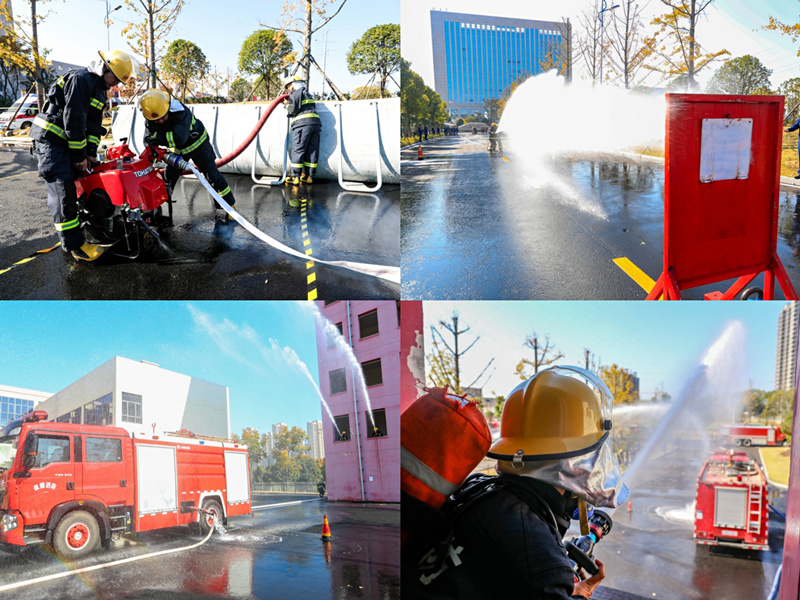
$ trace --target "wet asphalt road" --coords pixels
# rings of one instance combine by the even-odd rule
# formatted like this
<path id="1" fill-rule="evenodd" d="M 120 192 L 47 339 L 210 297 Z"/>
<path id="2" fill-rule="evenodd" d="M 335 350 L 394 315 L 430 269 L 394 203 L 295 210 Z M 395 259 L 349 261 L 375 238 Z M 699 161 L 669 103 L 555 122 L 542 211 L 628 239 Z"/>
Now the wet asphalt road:
<path id="1" fill-rule="evenodd" d="M 184 178 L 175 189 L 174 226 L 160 230 L 170 252 L 151 241 L 143 255 L 135 261 L 103 255 L 96 263 L 78 263 L 58 249 L 0 274 L 0 299 L 308 299 L 315 289 L 318 299 L 399 299 L 400 287 L 396 284 L 344 269 L 317 264 L 310 270 L 305 261 L 271 248 L 238 225 L 224 224 L 221 219 L 222 211 L 214 212 L 212 199 L 198 181 Z M 385 186 L 375 194 L 344 193 L 336 182 L 318 182 L 309 188 L 255 187 L 248 175 L 225 175 L 237 199 L 237 209 L 250 223 L 285 245 L 304 252 L 301 224 L 302 199 L 306 200 L 309 239 L 314 258 L 399 266 L 400 186 Z M 25 149 L 0 149 L 0 271 L 58 242 L 46 202 L 44 182 L 36 176 L 36 162 Z"/>
<path id="2" fill-rule="evenodd" d="M 165 598 L 181 600 L 200 598 L 280 598 L 301 600 L 306 598 L 340 600 L 355 598 L 400 599 L 399 572 L 400 511 L 398 505 L 367 505 L 318 501 L 254 511 L 252 515 L 230 518 L 227 533 L 213 536 L 207 543 L 195 549 L 97 570 L 19 589 L 13 592 L 16 600 L 67 599 L 146 599 Z M 73 566 L 79 568 L 192 544 L 203 539 L 182 527 L 142 535 L 128 542 L 118 542 L 110 551 L 100 550 Z M 64 571 L 65 566 L 39 549 L 16 556 L 0 553 L 0 586 Z M 309 495 L 270 494 L 254 497 L 253 506 L 309 499 Z M 321 537 L 323 513 L 328 515 L 332 536 L 328 553 Z"/>
<path id="3" fill-rule="evenodd" d="M 657 279 L 663 268 L 663 202 L 664 168 L 658 164 L 615 157 L 572 157 L 547 162 L 546 168 L 527 172 L 515 163 L 515 157 L 487 153 L 485 135 L 430 139 L 422 144 L 424 160 L 417 160 L 417 145 L 402 151 L 402 298 L 407 299 L 509 299 L 644 300 L 646 291 L 611 261 L 626 256 L 651 279 Z M 796 289 L 800 289 L 800 231 L 797 193 L 781 191 L 778 252 Z M 706 292 L 726 289 L 732 281 L 685 290 L 684 299 L 702 299 Z M 763 275 L 750 284 L 763 287 Z M 775 297 L 784 298 L 779 288 Z"/>
<path id="4" fill-rule="evenodd" d="M 651 463 L 651 467 L 643 470 L 632 492 L 632 513 L 623 507 L 613 513 L 614 525 L 609 535 L 598 544 L 595 555 L 605 563 L 607 576 L 603 583 L 604 592 L 597 597 L 606 600 L 628 597 L 615 594 L 615 589 L 638 597 L 674 600 L 709 600 L 718 598 L 749 600 L 767 598 L 775 573 L 781 564 L 784 538 L 784 523 L 771 515 L 769 526 L 769 552 L 746 551 L 697 545 L 693 541 L 693 512 L 691 508 L 696 490 L 696 478 L 706 457 L 700 447 L 684 441 L 677 447 Z M 785 515 L 786 495 L 770 501 Z M 756 457 L 756 449 L 747 449 L 749 455 Z"/>

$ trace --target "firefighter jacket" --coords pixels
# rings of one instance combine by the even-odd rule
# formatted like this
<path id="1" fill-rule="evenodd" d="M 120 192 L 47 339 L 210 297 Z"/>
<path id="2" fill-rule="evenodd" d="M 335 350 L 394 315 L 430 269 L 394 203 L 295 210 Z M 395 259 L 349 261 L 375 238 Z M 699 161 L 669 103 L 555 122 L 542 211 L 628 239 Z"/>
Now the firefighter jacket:
<path id="1" fill-rule="evenodd" d="M 101 137 L 107 133 L 101 125 L 107 99 L 107 89 L 102 77 L 84 68 L 70 71 L 58 79 L 50 88 L 41 112 L 35 117 L 31 130 L 30 137 L 35 140 L 53 143 L 68 149 L 70 158 L 73 163 L 80 163 L 88 156 L 95 157 Z"/>
<path id="2" fill-rule="evenodd" d="M 161 124 L 154 121 L 147 120 L 145 124 L 145 142 L 166 147 L 172 152 L 178 154 L 189 154 L 201 146 L 208 138 L 208 134 L 202 122 L 194 117 L 190 110 L 178 100 L 172 99 L 168 113 L 167 121 Z"/>
<path id="3" fill-rule="evenodd" d="M 315 102 L 308 94 L 304 87 L 292 91 L 287 102 L 286 107 L 288 116 L 292 118 L 292 129 L 304 126 L 312 125 L 321 126 L 321 121 L 319 116 L 316 112 Z"/>
<path id="4" fill-rule="evenodd" d="M 415 568 L 403 570 L 402 590 L 410 597 L 433 600 L 455 599 L 486 600 L 501 598 L 505 600 L 565 600 L 573 597 L 574 577 L 562 539 L 568 525 L 565 517 L 565 498 L 553 487 L 530 478 L 503 474 L 498 479 L 511 478 L 514 484 L 477 498 L 453 523 L 453 534 L 442 569 L 437 573 L 423 575 Z"/>

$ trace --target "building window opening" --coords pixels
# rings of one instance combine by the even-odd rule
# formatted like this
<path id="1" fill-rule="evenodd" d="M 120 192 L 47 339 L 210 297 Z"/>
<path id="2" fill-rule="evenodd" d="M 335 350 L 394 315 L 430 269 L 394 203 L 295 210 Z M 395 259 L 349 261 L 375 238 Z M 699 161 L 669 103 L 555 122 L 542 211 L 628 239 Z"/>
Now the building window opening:
<path id="1" fill-rule="evenodd" d="M 342 442 L 351 440 L 351 433 L 349 423 L 349 415 L 344 415 L 340 416 L 334 417 L 335 424 L 334 431 L 334 442 Z"/>
<path id="2" fill-rule="evenodd" d="M 370 418 L 370 413 L 365 411 L 366 421 L 369 425 L 369 429 L 367 437 L 370 438 L 386 437 L 387 435 L 386 418 L 385 409 L 377 409 L 372 411 L 372 418 Z"/>
<path id="3" fill-rule="evenodd" d="M 344 368 L 335 370 L 329 372 L 330 393 L 333 394 L 342 393 L 347 391 L 346 378 L 346 373 Z"/>
<path id="4" fill-rule="evenodd" d="M 379 333 L 377 309 L 358 316 L 359 323 L 360 339 L 362 339 Z"/>
<path id="5" fill-rule="evenodd" d="M 125 392 L 122 392 L 122 421 L 127 422 L 141 424 L 142 422 L 142 396 Z"/>
<path id="6" fill-rule="evenodd" d="M 113 424 L 112 394 L 110 393 L 83 406 L 84 412 L 84 424 L 91 425 L 98 425 L 109 426 Z"/>
<path id="7" fill-rule="evenodd" d="M 365 362 L 361 364 L 366 386 L 368 387 L 378 385 L 383 383 L 382 379 L 381 360 L 377 358 L 376 360 Z"/>
<path id="8" fill-rule="evenodd" d="M 54 421 L 58 422 L 63 423 L 68 423 L 81 424 L 82 412 L 81 406 L 70 412 L 60 416 Z"/>
<path id="9" fill-rule="evenodd" d="M 338 330 L 338 334 L 330 327 L 325 327 L 326 335 L 327 349 L 331 349 L 335 347 L 337 342 L 337 336 L 343 336 L 343 326 L 341 322 L 334 325 L 335 330 Z"/>

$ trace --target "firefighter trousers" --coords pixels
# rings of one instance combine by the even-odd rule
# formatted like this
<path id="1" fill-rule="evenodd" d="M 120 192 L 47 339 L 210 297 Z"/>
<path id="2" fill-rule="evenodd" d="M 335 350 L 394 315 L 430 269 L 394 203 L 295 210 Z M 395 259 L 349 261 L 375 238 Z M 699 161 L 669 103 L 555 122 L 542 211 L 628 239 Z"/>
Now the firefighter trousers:
<path id="1" fill-rule="evenodd" d="M 310 124 L 296 127 L 292 130 L 293 135 L 291 155 L 291 169 L 292 176 L 296 177 L 304 173 L 312 177 L 315 175 L 319 153 L 320 135 L 320 124 Z"/>
<path id="2" fill-rule="evenodd" d="M 38 162 L 38 173 L 45 181 L 48 199 L 48 206 L 63 250 L 68 252 L 79 248 L 85 243 L 78 217 L 78 203 L 75 182 L 76 174 L 67 148 L 44 140 L 36 140 L 35 145 L 35 152 Z"/>
<path id="3" fill-rule="evenodd" d="M 182 156 L 186 161 L 191 160 L 211 185 L 226 202 L 232 206 L 235 204 L 235 198 L 226 180 L 219 170 L 215 163 L 216 156 L 210 143 L 207 139 L 195 150 Z M 168 165 L 165 176 L 170 188 L 174 187 L 183 171 Z"/>

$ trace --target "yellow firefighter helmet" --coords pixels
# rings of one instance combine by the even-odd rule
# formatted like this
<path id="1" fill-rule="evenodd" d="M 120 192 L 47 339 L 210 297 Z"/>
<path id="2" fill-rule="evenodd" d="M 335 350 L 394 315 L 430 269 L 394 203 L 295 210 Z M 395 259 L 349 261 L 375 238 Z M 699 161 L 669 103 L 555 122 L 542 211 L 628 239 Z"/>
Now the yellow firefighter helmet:
<path id="1" fill-rule="evenodd" d="M 540 372 L 519 385 L 510 393 L 503 408 L 500 437 L 491 447 L 487 455 L 496 459 L 515 462 L 558 460 L 586 454 L 600 447 L 607 438 L 611 427 L 610 415 L 611 395 L 604 383 L 593 374 L 576 367 L 555 367 Z"/>
<path id="2" fill-rule="evenodd" d="M 144 117 L 148 120 L 158 120 L 168 113 L 170 105 L 170 96 L 161 90 L 151 89 L 144 93 L 140 101 L 140 108 Z"/>
<path id="3" fill-rule="evenodd" d="M 123 51 L 114 50 L 106 54 L 101 51 L 98 52 L 104 63 L 124 85 L 132 75 L 134 70 L 134 64 L 132 59 L 128 53 Z"/>

